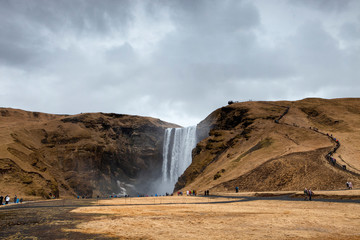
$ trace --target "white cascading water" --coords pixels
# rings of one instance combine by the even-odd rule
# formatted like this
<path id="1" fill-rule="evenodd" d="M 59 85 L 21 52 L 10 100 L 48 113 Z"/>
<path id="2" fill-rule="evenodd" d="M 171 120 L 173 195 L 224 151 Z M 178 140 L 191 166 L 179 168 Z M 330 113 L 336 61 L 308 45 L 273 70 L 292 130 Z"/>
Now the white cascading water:
<path id="1" fill-rule="evenodd" d="M 192 151 L 195 147 L 197 143 L 196 136 L 196 125 L 191 127 L 183 128 L 169 128 L 165 130 L 163 150 L 162 180 L 162 190 L 171 193 L 178 179 L 192 162 Z"/>

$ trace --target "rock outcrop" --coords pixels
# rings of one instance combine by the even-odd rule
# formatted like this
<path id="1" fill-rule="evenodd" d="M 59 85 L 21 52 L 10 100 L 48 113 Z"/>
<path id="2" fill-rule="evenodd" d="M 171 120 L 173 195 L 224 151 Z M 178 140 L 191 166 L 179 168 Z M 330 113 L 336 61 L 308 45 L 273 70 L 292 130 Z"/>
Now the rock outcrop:
<path id="1" fill-rule="evenodd" d="M 39 196 L 44 197 L 57 196 L 73 196 L 78 195 L 88 197 L 111 194 L 125 193 L 129 194 L 140 193 L 147 193 L 152 187 L 150 183 L 161 175 L 162 151 L 164 129 L 168 127 L 176 127 L 176 125 L 168 123 L 152 118 L 117 114 L 95 113 L 89 113 L 70 116 L 64 115 L 56 115 L 9 109 L 0 109 L 0 175 L 1 193 L 6 194 L 16 194 L 26 196 Z"/>

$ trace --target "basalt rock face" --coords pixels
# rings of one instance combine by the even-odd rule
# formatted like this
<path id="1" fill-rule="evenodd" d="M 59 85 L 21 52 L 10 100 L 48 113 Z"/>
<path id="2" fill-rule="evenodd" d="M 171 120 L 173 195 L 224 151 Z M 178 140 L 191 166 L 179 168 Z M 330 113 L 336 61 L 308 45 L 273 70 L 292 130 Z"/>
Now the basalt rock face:
<path id="1" fill-rule="evenodd" d="M 151 189 L 151 182 L 156 180 L 161 174 L 163 137 L 165 128 L 178 126 L 152 118 L 115 114 L 95 113 L 81 114 L 72 116 L 37 113 L 11 109 L 0 109 L 0 173 L 1 177 L 0 181 L 2 194 L 14 194 L 26 196 L 39 196 L 44 197 L 77 195 L 91 197 L 99 195 L 125 193 L 129 194 L 140 193 L 145 193 Z"/>

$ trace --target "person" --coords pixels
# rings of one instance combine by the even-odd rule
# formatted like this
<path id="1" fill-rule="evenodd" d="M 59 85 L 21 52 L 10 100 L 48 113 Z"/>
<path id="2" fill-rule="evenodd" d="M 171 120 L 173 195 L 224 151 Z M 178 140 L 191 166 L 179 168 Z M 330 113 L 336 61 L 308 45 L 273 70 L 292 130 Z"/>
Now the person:
<path id="1" fill-rule="evenodd" d="M 18 202 L 17 201 L 17 195 L 15 195 L 14 198 L 14 203 Z"/>
<path id="2" fill-rule="evenodd" d="M 311 187 L 308 191 L 309 201 L 313 200 L 312 199 L 313 191 L 312 193 Z"/>
<path id="3" fill-rule="evenodd" d="M 3 205 L 3 200 L 4 198 L 1 194 L 0 199 L 0 206 Z"/>
<path id="4" fill-rule="evenodd" d="M 308 191 L 306 187 L 304 190 L 305 200 L 304 198 L 305 201 L 308 200 Z"/>
<path id="5" fill-rule="evenodd" d="M 239 190 L 239 187 L 237 185 L 235 189 L 236 191 L 237 194 Z"/>
<path id="6" fill-rule="evenodd" d="M 349 182 L 346 182 L 346 186 L 348 190 L 349 188 Z"/>
<path id="7" fill-rule="evenodd" d="M 349 189 L 352 189 L 353 187 L 353 186 L 352 182 L 349 182 Z"/>
<path id="8" fill-rule="evenodd" d="M 10 200 L 10 197 L 7 195 L 6 194 L 5 200 L 5 204 L 8 204 Z"/>

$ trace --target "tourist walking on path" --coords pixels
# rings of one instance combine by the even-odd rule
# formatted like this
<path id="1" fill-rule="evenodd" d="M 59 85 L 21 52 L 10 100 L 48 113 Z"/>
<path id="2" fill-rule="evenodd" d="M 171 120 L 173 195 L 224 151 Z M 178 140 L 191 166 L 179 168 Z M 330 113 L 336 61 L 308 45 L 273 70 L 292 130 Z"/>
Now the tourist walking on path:
<path id="1" fill-rule="evenodd" d="M 5 204 L 8 204 L 10 200 L 10 197 L 7 195 L 6 194 L 5 200 Z"/>
<path id="2" fill-rule="evenodd" d="M 305 200 L 304 198 L 305 201 L 308 200 L 308 191 L 306 187 L 304 190 Z"/>
<path id="3" fill-rule="evenodd" d="M 308 191 L 309 201 L 313 200 L 312 199 L 313 191 L 312 193 L 311 187 Z"/>
<path id="4" fill-rule="evenodd" d="M 17 195 L 15 195 L 14 199 L 14 203 L 17 203 Z"/>
<path id="5" fill-rule="evenodd" d="M 4 198 L 1 194 L 0 199 L 0 206 L 3 205 L 3 200 Z"/>

